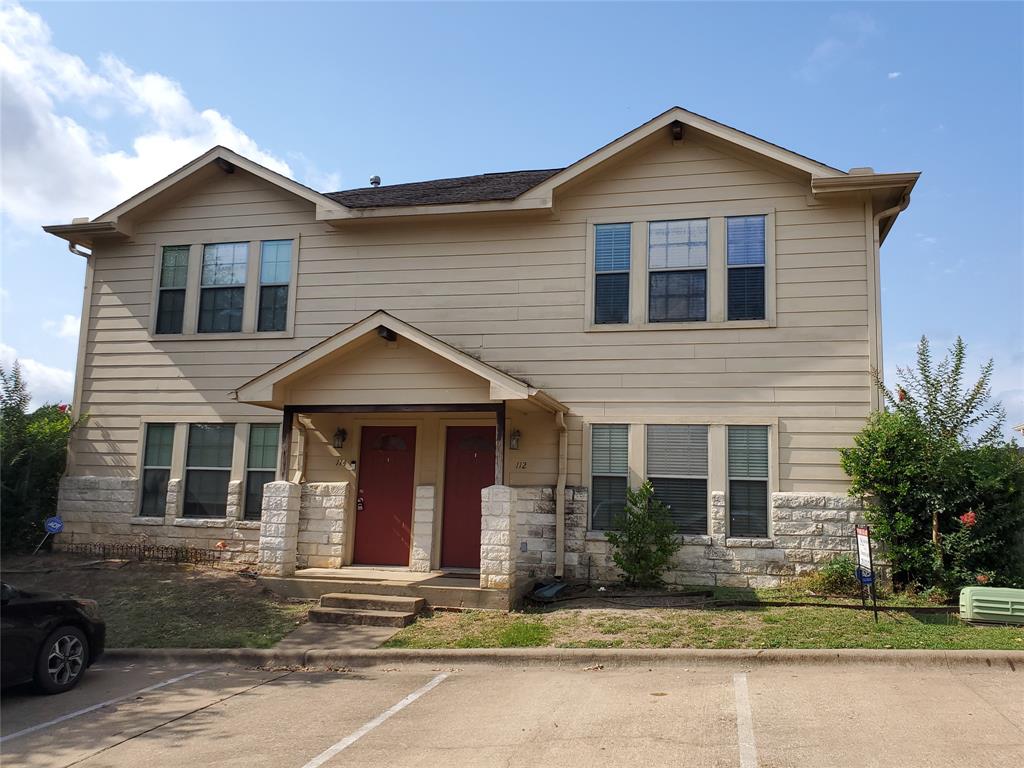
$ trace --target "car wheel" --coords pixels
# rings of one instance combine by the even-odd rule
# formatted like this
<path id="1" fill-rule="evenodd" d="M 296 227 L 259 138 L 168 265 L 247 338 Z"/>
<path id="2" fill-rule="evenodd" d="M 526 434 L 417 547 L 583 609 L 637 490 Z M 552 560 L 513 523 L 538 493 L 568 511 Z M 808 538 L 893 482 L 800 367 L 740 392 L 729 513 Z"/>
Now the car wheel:
<path id="1" fill-rule="evenodd" d="M 44 693 L 51 694 L 63 692 L 72 688 L 78 683 L 85 671 L 89 657 L 88 640 L 81 630 L 72 626 L 63 626 L 51 633 L 44 642 L 36 666 L 35 683 Z"/>

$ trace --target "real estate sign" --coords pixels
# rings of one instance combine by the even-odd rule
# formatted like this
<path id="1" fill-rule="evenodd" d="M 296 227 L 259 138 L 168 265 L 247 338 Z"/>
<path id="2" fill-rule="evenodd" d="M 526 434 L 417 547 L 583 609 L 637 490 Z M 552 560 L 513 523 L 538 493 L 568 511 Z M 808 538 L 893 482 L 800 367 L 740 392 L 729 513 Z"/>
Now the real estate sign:
<path id="1" fill-rule="evenodd" d="M 857 525 L 856 528 L 856 533 L 858 553 L 858 564 L 864 571 L 869 572 L 872 570 L 872 562 L 870 546 L 870 530 L 868 526 Z"/>

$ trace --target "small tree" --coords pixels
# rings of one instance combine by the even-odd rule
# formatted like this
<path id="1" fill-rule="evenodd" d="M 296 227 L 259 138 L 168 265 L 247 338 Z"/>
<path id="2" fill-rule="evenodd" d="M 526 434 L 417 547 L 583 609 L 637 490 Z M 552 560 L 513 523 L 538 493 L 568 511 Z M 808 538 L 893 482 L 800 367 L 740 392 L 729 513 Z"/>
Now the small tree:
<path id="1" fill-rule="evenodd" d="M 4 550 L 14 550 L 36 545 L 43 536 L 42 520 L 56 511 L 59 481 L 65 469 L 68 442 L 74 425 L 67 405 L 47 404 L 29 413 L 31 395 L 19 365 L 16 361 L 10 372 L 0 367 L 0 495 L 0 542 Z"/>
<path id="2" fill-rule="evenodd" d="M 970 387 L 963 384 L 967 345 L 958 337 L 948 356 L 934 366 L 928 341 L 924 337 L 919 344 L 915 369 L 898 369 L 899 385 L 892 392 L 875 376 L 888 409 L 873 415 L 850 448 L 841 449 L 841 465 L 851 478 L 851 494 L 867 497 L 867 514 L 877 537 L 887 545 L 895 584 L 941 585 L 952 589 L 982 574 L 1008 584 L 1018 580 L 1019 563 L 1013 553 L 1016 544 L 1013 532 L 1024 522 L 1024 461 L 1014 445 L 1000 441 L 1004 415 L 1001 405 L 990 403 L 991 360 L 982 367 L 978 380 Z"/>
<path id="3" fill-rule="evenodd" d="M 616 530 L 607 532 L 607 537 L 613 548 L 613 560 L 624 575 L 624 581 L 627 585 L 642 587 L 653 587 L 662 584 L 662 576 L 680 545 L 668 508 L 654 497 L 654 489 L 649 480 L 636 490 L 627 489 L 624 511 L 615 521 Z"/>

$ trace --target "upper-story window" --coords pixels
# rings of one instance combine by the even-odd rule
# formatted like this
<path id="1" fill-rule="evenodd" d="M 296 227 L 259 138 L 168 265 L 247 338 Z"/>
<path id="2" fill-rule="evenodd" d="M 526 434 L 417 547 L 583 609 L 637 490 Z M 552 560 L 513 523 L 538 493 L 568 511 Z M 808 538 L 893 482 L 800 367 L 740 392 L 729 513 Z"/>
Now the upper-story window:
<path id="1" fill-rule="evenodd" d="M 627 323 L 629 319 L 630 268 L 631 254 L 631 224 L 600 224 L 595 227 L 595 281 L 594 320 L 595 324 L 618 324 Z"/>
<path id="2" fill-rule="evenodd" d="M 157 300 L 157 315 L 155 332 L 159 334 L 174 333 L 182 333 L 187 283 L 189 246 L 166 246 L 162 249 Z"/>
<path id="3" fill-rule="evenodd" d="M 756 320 L 765 318 L 765 216 L 745 216 L 727 218 L 727 320 Z"/>
<path id="4" fill-rule="evenodd" d="M 204 246 L 200 288 L 199 313 L 197 331 L 202 332 L 237 332 L 242 330 L 242 325 L 248 258 L 248 243 L 219 243 Z"/>
<path id="5" fill-rule="evenodd" d="M 707 218 L 690 220 L 650 222 L 648 232 L 649 322 L 689 322 L 707 320 L 708 223 Z"/>
<path id="6" fill-rule="evenodd" d="M 672 520 L 677 530 L 684 534 L 707 535 L 708 492 L 708 425 L 647 425 L 646 467 L 648 478 L 654 487 L 655 497 L 667 506 Z"/>
<path id="7" fill-rule="evenodd" d="M 257 331 L 284 331 L 287 324 L 288 295 L 291 272 L 291 240 L 276 240 L 261 242 L 260 285 Z"/>

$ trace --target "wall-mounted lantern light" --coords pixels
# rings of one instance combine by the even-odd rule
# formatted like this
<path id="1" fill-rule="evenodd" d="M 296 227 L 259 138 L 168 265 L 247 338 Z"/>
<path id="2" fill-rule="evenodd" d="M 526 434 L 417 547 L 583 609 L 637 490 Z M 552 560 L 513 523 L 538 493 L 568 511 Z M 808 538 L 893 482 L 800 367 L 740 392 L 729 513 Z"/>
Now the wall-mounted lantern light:
<path id="1" fill-rule="evenodd" d="M 517 428 L 511 432 L 509 440 L 509 448 L 512 450 L 518 450 L 521 437 L 521 433 Z"/>
<path id="2" fill-rule="evenodd" d="M 346 430 L 342 428 L 338 428 L 334 434 L 333 439 L 333 447 L 339 450 L 343 448 L 348 435 Z"/>

